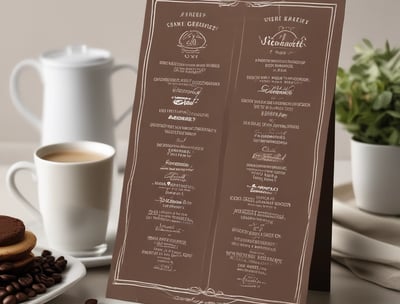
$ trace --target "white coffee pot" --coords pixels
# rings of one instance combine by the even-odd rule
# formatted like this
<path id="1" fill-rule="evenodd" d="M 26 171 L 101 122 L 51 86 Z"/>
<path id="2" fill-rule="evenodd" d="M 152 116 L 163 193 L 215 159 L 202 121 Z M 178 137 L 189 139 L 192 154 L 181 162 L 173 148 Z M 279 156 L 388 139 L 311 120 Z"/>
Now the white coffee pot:
<path id="1" fill-rule="evenodd" d="M 101 49 L 91 48 L 83 45 L 68 46 L 64 49 L 45 52 L 37 59 L 26 59 L 17 64 L 12 71 L 10 79 L 10 89 L 11 99 L 17 110 L 36 128 L 41 132 L 41 144 L 45 145 L 60 142 L 79 140 L 88 140 L 102 142 L 115 146 L 114 127 L 130 114 L 132 106 L 122 113 L 119 118 L 114 119 L 111 99 L 111 75 L 122 69 L 128 69 L 137 72 L 137 67 L 127 64 L 114 64 L 113 59 L 109 51 Z M 37 69 L 43 84 L 43 96 L 42 117 L 40 118 L 27 108 L 20 98 L 19 87 L 19 77 L 23 69 L 28 66 Z"/>

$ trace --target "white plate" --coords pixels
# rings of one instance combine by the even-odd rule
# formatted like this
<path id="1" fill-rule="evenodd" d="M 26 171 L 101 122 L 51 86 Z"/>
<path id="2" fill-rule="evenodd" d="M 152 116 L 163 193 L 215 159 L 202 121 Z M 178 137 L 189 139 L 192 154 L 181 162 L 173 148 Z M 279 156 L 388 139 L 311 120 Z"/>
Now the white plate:
<path id="1" fill-rule="evenodd" d="M 107 243 L 107 250 L 103 254 L 99 256 L 87 257 L 73 257 L 77 260 L 81 262 L 88 268 L 98 267 L 103 266 L 110 265 L 112 258 L 112 254 L 114 245 L 112 241 L 108 240 Z M 37 246 L 41 248 L 49 248 L 49 251 L 53 249 L 48 245 L 45 233 L 44 232 L 43 225 L 39 222 L 34 223 L 30 223 L 26 224 L 27 230 L 31 231 L 36 235 L 37 239 Z M 108 239 L 113 239 L 110 237 Z"/>
<path id="2" fill-rule="evenodd" d="M 67 255 L 62 254 L 53 250 L 51 250 L 54 257 L 64 256 L 67 261 L 67 266 L 66 270 L 62 274 L 63 278 L 61 282 L 48 289 L 45 293 L 39 295 L 23 303 L 30 304 L 37 304 L 46 303 L 52 299 L 60 295 L 70 288 L 80 280 L 86 275 L 86 269 L 84 265 L 79 261 L 77 259 Z M 43 250 L 39 248 L 35 248 L 32 252 L 36 255 L 40 255 Z"/>

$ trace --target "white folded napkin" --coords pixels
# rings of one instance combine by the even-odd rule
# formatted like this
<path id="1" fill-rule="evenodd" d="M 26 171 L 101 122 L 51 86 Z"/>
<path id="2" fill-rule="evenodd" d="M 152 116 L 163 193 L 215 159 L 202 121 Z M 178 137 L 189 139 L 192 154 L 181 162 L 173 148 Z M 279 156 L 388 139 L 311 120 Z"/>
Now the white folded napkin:
<path id="1" fill-rule="evenodd" d="M 400 291 L 400 217 L 382 216 L 364 212 L 356 207 L 351 185 L 347 184 L 335 188 L 333 203 L 333 214 L 332 249 L 332 258 L 347 267 L 356 275 L 361 278 L 375 283 L 384 287 Z"/>

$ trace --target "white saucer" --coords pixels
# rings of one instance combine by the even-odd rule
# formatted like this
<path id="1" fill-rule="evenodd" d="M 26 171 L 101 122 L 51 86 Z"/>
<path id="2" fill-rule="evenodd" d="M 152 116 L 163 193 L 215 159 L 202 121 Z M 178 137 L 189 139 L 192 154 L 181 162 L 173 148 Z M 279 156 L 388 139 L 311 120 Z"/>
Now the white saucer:
<path id="1" fill-rule="evenodd" d="M 111 263 L 114 244 L 111 237 L 107 237 L 107 250 L 102 254 L 98 256 L 82 257 L 73 257 L 86 266 L 86 268 L 91 268 L 110 265 Z M 46 249 L 52 250 L 52 248 L 48 245 L 45 233 L 43 227 L 42 223 L 35 222 L 35 223 L 26 223 L 26 229 L 32 231 L 36 235 L 37 239 L 37 247 L 41 248 Z"/>
<path id="2" fill-rule="evenodd" d="M 91 268 L 103 266 L 107 266 L 111 264 L 113 250 L 113 246 L 109 242 L 107 245 L 107 249 L 101 256 L 87 257 L 76 258 L 80 261 L 88 268 Z"/>

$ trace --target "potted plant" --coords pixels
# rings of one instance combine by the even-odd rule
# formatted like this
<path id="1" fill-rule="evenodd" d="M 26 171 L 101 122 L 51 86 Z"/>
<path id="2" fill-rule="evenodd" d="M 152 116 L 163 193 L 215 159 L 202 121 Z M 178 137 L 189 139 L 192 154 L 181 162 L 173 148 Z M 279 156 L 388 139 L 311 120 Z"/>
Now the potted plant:
<path id="1" fill-rule="evenodd" d="M 375 48 L 369 40 L 365 39 L 355 47 L 355 53 L 351 67 L 347 70 L 339 68 L 337 74 L 335 100 L 336 120 L 342 124 L 352 134 L 351 147 L 352 176 L 354 193 L 358 207 L 367 211 L 384 214 L 400 215 L 400 49 L 391 47 L 387 41 L 383 49 Z"/>

